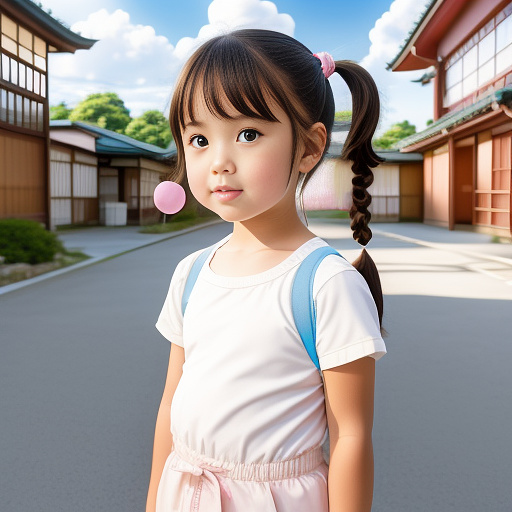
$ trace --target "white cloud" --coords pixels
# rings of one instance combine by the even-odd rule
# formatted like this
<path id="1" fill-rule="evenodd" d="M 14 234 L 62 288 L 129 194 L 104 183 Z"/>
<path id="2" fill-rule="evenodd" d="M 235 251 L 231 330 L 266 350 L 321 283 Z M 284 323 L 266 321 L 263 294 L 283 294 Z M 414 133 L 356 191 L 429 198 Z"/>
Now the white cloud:
<path id="1" fill-rule="evenodd" d="M 50 63 L 50 104 L 66 101 L 72 107 L 90 93 L 112 91 L 117 92 L 135 117 L 146 110 L 153 109 L 165 110 L 168 104 L 172 86 L 181 67 L 193 50 L 208 38 L 239 28 L 265 28 L 293 35 L 295 24 L 290 15 L 279 13 L 274 2 L 257 0 L 212 0 L 208 10 L 209 24 L 201 27 L 196 37 L 181 38 L 174 47 L 166 37 L 157 35 L 153 27 L 133 24 L 128 13 L 119 9 L 111 13 L 104 8 L 88 15 L 86 19 L 72 25 L 71 29 L 88 38 L 99 39 L 92 49 L 77 51 L 75 55 L 67 54 L 52 55 Z M 55 3 L 65 7 L 64 0 L 47 0 L 47 4 Z M 90 0 L 94 5 L 96 0 Z"/>
<path id="2" fill-rule="evenodd" d="M 274 30 L 293 36 L 295 25 L 293 18 L 289 14 L 279 13 L 275 4 L 269 1 L 253 0 L 213 0 L 208 9 L 208 16 L 209 24 L 202 27 L 195 38 L 189 37 L 183 38 L 176 44 L 176 55 L 180 58 L 185 60 L 201 43 L 213 37 L 236 29 L 253 28 Z"/>
<path id="3" fill-rule="evenodd" d="M 64 100 L 72 107 L 90 93 L 112 91 L 117 92 L 134 115 L 138 115 L 144 110 L 165 108 L 170 91 L 170 86 L 182 62 L 174 54 L 174 47 L 166 37 L 157 35 L 152 27 L 132 24 L 128 13 L 118 9 L 110 14 L 105 8 L 89 15 L 86 20 L 75 23 L 71 28 L 85 37 L 99 40 L 90 50 L 80 50 L 74 54 L 60 54 L 51 56 L 50 69 L 50 103 L 54 104 Z"/>
<path id="4" fill-rule="evenodd" d="M 369 34 L 371 44 L 368 55 L 363 58 L 360 64 L 371 73 L 376 82 L 379 89 L 381 100 L 381 116 L 379 132 L 386 131 L 392 124 L 408 119 L 419 131 L 425 127 L 426 120 L 433 117 L 433 94 L 431 86 L 423 86 L 410 81 L 423 75 L 423 71 L 401 72 L 393 72 L 386 70 L 387 63 L 391 62 L 398 52 L 405 39 L 424 9 L 424 3 L 417 0 L 395 0 L 391 5 L 389 11 L 385 12 L 376 22 Z M 332 85 L 336 96 L 345 109 L 350 109 L 350 102 L 347 106 L 347 100 L 342 100 L 342 89 L 340 85 Z M 343 88 L 343 96 L 347 93 Z"/>
<path id="5" fill-rule="evenodd" d="M 405 39 L 424 9 L 424 4 L 415 0 L 395 0 L 391 5 L 389 11 L 385 12 L 376 22 L 369 34 L 369 37 L 372 44 L 369 50 L 369 54 L 360 63 L 366 67 L 371 67 L 373 63 L 389 62 L 394 58 Z"/>
<path id="6" fill-rule="evenodd" d="M 45 11 L 51 10 L 53 16 L 63 21 L 69 25 L 73 24 L 77 20 L 86 19 L 90 13 L 101 9 L 114 10 L 115 6 L 116 0 L 89 0 L 85 1 L 61 0 L 39 0 L 41 3 Z"/>

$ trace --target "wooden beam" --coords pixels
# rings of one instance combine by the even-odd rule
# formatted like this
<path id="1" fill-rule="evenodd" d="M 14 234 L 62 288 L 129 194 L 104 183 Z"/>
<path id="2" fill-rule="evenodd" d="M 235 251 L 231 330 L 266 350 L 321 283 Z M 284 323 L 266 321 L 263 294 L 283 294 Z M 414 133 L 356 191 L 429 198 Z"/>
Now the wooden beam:
<path id="1" fill-rule="evenodd" d="M 414 152 L 423 152 L 436 147 L 442 143 L 446 143 L 447 137 L 457 135 L 457 138 L 462 138 L 474 134 L 474 130 L 483 131 L 489 129 L 499 124 L 504 120 L 509 120 L 502 111 L 498 109 L 463 123 L 444 133 L 439 133 L 433 136 L 403 148 L 401 152 L 405 153 Z"/>
<path id="2" fill-rule="evenodd" d="M 511 141 L 510 148 L 510 152 L 509 156 L 510 160 L 510 172 L 509 195 L 510 199 L 509 206 L 509 232 L 512 237 L 512 139 Z"/>
<path id="3" fill-rule="evenodd" d="M 476 223 L 476 205 L 477 207 L 476 198 L 477 181 L 478 165 L 478 135 L 476 134 L 474 135 L 473 154 L 473 163 L 472 167 L 473 177 L 472 203 L 472 224 L 475 225 Z"/>
<path id="4" fill-rule="evenodd" d="M 454 218 L 455 204 L 455 148 L 454 139 L 451 135 L 448 140 L 449 164 L 449 189 L 448 193 L 449 201 L 449 213 L 448 226 L 449 230 L 454 230 L 455 224 Z"/>

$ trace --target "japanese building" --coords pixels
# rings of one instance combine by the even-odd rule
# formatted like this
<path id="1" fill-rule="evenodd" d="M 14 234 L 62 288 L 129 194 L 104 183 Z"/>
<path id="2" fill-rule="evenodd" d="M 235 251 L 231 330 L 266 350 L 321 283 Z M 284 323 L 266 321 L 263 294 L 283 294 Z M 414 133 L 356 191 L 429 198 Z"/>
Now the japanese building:
<path id="1" fill-rule="evenodd" d="M 165 149 L 133 139 L 129 137 L 88 123 L 65 120 L 50 121 L 51 150 L 50 155 L 50 227 L 74 224 L 105 224 L 105 208 L 120 207 L 125 209 L 125 224 L 147 224 L 157 222 L 161 215 L 154 205 L 153 194 L 155 187 L 166 178 L 170 169 L 170 161 L 176 154 L 175 144 Z"/>
<path id="2" fill-rule="evenodd" d="M 368 190 L 372 197 L 372 201 L 369 207 L 373 221 L 421 221 L 423 217 L 423 181 L 422 177 L 423 157 L 420 153 L 402 153 L 397 150 L 376 150 L 377 154 L 384 160 L 373 170 L 374 181 Z M 354 175 L 351 168 L 352 163 L 340 158 L 350 127 L 350 121 L 334 123 L 331 143 L 325 158 L 305 188 L 303 199 L 305 210 L 350 210 L 352 203 L 352 179 Z"/>
<path id="3" fill-rule="evenodd" d="M 96 41 L 84 38 L 65 27 L 30 0 L 0 0 L 0 218 L 15 217 L 37 220 L 49 225 L 50 211 L 49 171 L 50 167 L 48 85 L 48 55 L 55 52 L 74 52 L 79 49 L 89 49 Z"/>
<path id="4" fill-rule="evenodd" d="M 393 71 L 425 70 L 422 83 L 433 81 L 434 99 L 433 123 L 425 130 L 401 141 L 402 152 L 421 152 L 424 157 L 424 222 L 453 229 L 458 226 L 469 225 L 474 229 L 505 236 L 511 236 L 512 189 L 511 185 L 512 141 L 512 2 L 500 0 L 432 0 L 389 68 Z"/>

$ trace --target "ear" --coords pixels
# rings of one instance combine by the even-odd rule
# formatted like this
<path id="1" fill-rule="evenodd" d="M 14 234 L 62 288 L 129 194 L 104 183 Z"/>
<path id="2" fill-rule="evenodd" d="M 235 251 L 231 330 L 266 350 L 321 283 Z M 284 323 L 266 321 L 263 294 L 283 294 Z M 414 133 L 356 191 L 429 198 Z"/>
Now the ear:
<path id="1" fill-rule="evenodd" d="M 303 173 L 307 173 L 312 170 L 322 157 L 327 139 L 327 133 L 324 123 L 318 122 L 311 126 L 306 135 L 304 151 L 299 163 L 299 172 Z"/>

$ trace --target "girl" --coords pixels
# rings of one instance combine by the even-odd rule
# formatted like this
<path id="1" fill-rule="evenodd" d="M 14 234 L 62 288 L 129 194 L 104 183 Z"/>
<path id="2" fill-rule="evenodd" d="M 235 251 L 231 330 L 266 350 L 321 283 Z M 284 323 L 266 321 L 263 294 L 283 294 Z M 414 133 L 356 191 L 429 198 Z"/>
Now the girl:
<path id="1" fill-rule="evenodd" d="M 299 265 L 313 250 L 328 245 L 308 230 L 297 215 L 296 192 L 301 193 L 328 148 L 334 115 L 333 95 L 327 77 L 335 70 L 346 80 L 353 95 L 352 127 L 342 155 L 353 162 L 353 206 L 350 212 L 355 239 L 364 246 L 371 239 L 368 188 L 378 161 L 370 142 L 378 120 L 379 102 L 375 84 L 366 71 L 350 61 L 334 61 L 328 54 L 313 55 L 307 48 L 285 34 L 260 30 L 240 30 L 208 41 L 189 59 L 177 82 L 170 109 L 170 123 L 178 151 L 177 182 L 186 174 L 191 192 L 200 203 L 234 225 L 232 234 L 214 245 L 197 278 L 184 316 L 181 304 L 186 279 L 200 251 L 185 258 L 177 266 L 156 328 L 172 343 L 167 378 L 157 421 L 147 511 L 362 512 L 371 510 L 373 483 L 372 428 L 375 360 L 386 352 L 380 333 L 382 296 L 375 266 L 364 251 L 357 265 L 363 268 L 373 292 L 355 268 L 337 255 L 327 256 L 319 266 L 314 279 L 313 295 L 316 307 L 316 347 L 321 373 L 317 370 L 300 339 L 290 305 L 292 281 Z M 330 440 L 330 466 L 324 462 L 321 447 L 328 428 Z"/>

